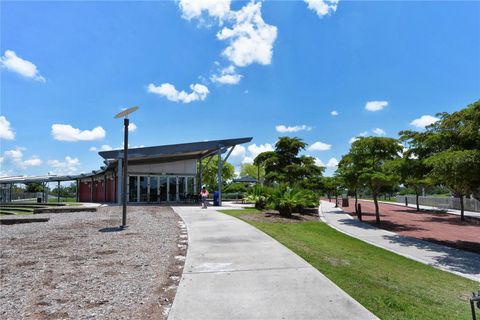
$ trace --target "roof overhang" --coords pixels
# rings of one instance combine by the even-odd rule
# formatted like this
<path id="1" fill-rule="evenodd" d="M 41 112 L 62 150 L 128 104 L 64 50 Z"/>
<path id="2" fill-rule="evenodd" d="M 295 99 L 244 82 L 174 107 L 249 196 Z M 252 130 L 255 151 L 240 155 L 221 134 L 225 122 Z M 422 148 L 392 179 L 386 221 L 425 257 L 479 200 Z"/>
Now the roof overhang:
<path id="1" fill-rule="evenodd" d="M 248 137 L 244 138 L 228 139 L 178 144 L 149 147 L 135 148 L 128 148 L 128 157 L 129 161 L 139 161 L 166 162 L 193 159 L 200 159 L 216 153 L 220 150 L 223 154 L 228 148 L 241 144 L 250 142 L 253 137 Z M 104 151 L 99 152 L 100 156 L 107 160 L 115 160 L 122 159 L 124 151 L 122 148 L 118 150 Z"/>

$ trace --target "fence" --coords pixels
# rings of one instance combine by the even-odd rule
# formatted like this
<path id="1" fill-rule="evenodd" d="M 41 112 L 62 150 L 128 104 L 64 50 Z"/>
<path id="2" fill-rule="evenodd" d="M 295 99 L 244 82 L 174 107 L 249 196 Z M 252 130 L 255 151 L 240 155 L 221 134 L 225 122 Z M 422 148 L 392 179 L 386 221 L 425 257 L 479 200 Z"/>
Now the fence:
<path id="1" fill-rule="evenodd" d="M 425 197 L 419 196 L 419 204 L 422 205 L 436 207 L 438 207 L 461 210 L 460 198 L 446 197 Z M 464 210 L 469 211 L 480 212 L 480 201 L 473 199 L 468 199 L 464 198 Z M 416 204 L 416 196 L 397 196 L 396 200 L 399 203 L 405 203 L 405 199 L 406 197 L 409 204 Z"/>

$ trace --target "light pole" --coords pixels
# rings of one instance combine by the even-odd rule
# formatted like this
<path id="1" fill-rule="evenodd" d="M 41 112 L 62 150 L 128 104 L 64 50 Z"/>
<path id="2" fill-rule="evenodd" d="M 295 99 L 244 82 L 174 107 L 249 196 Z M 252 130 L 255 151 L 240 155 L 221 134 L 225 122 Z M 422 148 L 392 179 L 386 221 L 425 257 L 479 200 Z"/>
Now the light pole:
<path id="1" fill-rule="evenodd" d="M 123 229 L 127 228 L 127 212 L 126 189 L 127 184 L 128 164 L 128 130 L 129 122 L 128 115 L 140 108 L 136 106 L 125 110 L 117 114 L 114 118 L 124 118 L 124 142 L 123 163 L 122 186 L 122 224 L 120 227 Z"/>

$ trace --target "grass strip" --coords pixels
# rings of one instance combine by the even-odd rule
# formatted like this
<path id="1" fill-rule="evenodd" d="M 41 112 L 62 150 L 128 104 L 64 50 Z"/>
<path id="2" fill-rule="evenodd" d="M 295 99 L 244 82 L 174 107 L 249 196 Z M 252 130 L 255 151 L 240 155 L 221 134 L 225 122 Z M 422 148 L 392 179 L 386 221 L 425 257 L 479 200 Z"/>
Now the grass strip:
<path id="1" fill-rule="evenodd" d="M 341 233 L 318 221 L 299 223 L 263 222 L 248 220 L 249 215 L 262 213 L 254 209 L 222 210 L 222 212 L 243 220 L 268 234 L 300 256 L 321 272 L 369 310 L 382 319 L 469 319 L 471 316 L 468 299 L 472 291 L 480 289 L 480 284 L 453 274 L 439 270 L 366 243 Z"/>

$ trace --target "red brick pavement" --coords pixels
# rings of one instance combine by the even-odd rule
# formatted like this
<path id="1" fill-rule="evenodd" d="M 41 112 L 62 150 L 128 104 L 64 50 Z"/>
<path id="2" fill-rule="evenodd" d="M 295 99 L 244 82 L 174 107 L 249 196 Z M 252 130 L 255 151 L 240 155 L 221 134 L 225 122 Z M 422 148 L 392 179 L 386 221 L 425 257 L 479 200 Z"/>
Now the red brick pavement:
<path id="1" fill-rule="evenodd" d="M 460 216 L 429 211 L 422 211 L 418 212 L 412 208 L 407 208 L 402 206 L 379 203 L 381 224 L 377 227 L 397 233 L 401 235 L 438 243 L 452 247 L 461 249 L 473 252 L 480 253 L 480 220 L 471 218 L 464 222 L 460 221 Z M 370 224 L 375 225 L 375 208 L 373 202 L 364 201 L 360 201 L 362 207 L 363 221 Z M 354 208 L 354 201 L 350 200 L 350 207 L 339 207 L 353 216 L 356 216 Z"/>

